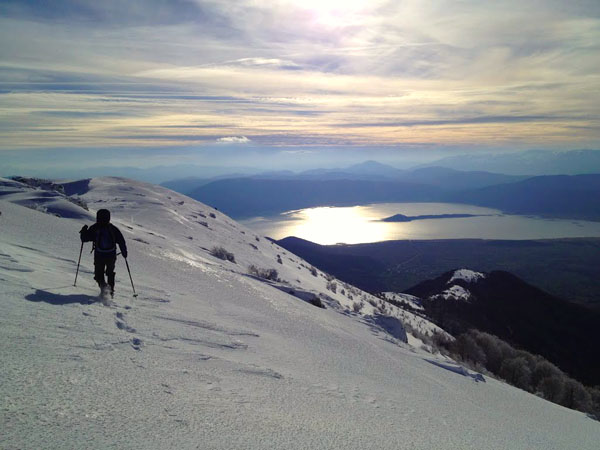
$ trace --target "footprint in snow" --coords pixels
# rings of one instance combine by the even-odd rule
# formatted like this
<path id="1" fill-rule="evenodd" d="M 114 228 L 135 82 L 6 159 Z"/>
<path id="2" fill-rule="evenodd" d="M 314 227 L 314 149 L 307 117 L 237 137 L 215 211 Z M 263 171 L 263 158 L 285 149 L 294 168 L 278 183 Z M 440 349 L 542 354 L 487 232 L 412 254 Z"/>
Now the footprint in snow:
<path id="1" fill-rule="evenodd" d="M 126 322 L 125 315 L 121 312 L 117 312 L 116 315 L 117 319 L 115 323 L 118 329 L 126 331 L 130 333 L 135 333 L 136 331 L 134 328 L 129 326 Z"/>
<path id="2" fill-rule="evenodd" d="M 131 345 L 136 351 L 140 351 L 143 344 L 143 342 L 141 339 L 137 338 L 133 338 L 131 341 Z"/>

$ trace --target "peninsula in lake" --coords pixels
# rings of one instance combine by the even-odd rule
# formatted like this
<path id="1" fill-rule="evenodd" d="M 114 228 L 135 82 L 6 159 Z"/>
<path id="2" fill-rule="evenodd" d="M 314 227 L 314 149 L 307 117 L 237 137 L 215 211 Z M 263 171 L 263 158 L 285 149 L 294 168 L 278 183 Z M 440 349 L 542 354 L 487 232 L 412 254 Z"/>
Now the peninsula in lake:
<path id="1" fill-rule="evenodd" d="M 450 214 L 428 215 L 408 216 L 400 214 L 395 215 L 379 220 L 385 222 L 409 222 L 418 220 L 433 219 L 440 219 L 459 218 L 478 217 L 483 215 L 469 214 Z"/>

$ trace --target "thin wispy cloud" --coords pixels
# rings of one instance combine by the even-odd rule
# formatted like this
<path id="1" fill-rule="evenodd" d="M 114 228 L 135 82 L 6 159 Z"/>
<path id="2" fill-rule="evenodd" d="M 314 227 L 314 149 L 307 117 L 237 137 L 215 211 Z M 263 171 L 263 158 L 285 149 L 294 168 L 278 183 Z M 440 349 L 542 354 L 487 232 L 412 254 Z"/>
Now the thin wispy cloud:
<path id="1" fill-rule="evenodd" d="M 600 4 L 595 1 L 560 2 L 555 0 L 482 2 L 355 0 L 240 0 L 232 3 L 213 0 L 55 1 L 14 1 L 0 3 L 0 144 L 2 149 L 55 146 L 70 147 L 180 145 L 218 143 L 250 143 L 268 146 L 401 146 L 405 145 L 507 147 L 596 147 L 600 142 Z"/>
<path id="2" fill-rule="evenodd" d="M 218 139 L 217 140 L 218 143 L 231 144 L 246 144 L 252 142 L 247 137 L 243 136 L 229 136 L 225 137 L 222 137 Z"/>

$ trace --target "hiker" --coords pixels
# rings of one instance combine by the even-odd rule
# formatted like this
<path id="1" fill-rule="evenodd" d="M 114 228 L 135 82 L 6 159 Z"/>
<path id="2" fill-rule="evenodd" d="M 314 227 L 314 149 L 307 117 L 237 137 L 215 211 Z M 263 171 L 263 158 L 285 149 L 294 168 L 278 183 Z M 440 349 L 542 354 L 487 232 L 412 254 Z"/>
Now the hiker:
<path id="1" fill-rule="evenodd" d="M 106 209 L 97 210 L 96 223 L 89 227 L 85 224 L 80 231 L 81 242 L 93 241 L 95 274 L 94 278 L 97 282 L 101 290 L 102 295 L 106 293 L 107 286 L 109 286 L 111 297 L 114 297 L 115 276 L 116 250 L 116 244 L 118 244 L 123 257 L 127 259 L 127 249 L 125 241 L 121 231 L 110 222 L 110 211 Z M 106 282 L 104 276 L 105 272 L 108 277 Z"/>

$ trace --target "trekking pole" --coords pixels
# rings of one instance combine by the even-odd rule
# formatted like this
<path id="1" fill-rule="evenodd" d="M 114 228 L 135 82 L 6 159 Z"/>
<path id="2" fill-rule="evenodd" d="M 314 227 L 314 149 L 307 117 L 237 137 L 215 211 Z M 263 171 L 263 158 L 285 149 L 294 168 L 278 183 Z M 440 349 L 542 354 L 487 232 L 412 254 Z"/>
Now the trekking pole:
<path id="1" fill-rule="evenodd" d="M 82 242 L 80 251 L 79 258 L 77 266 L 76 276 L 75 278 L 74 285 L 72 286 L 76 286 L 77 276 L 78 278 L 78 273 L 80 265 L 81 255 L 82 257 L 82 252 L 84 244 L 84 242 Z"/>
<path id="2" fill-rule="evenodd" d="M 127 259 L 128 258 L 124 258 L 124 260 L 125 260 L 128 272 L 132 286 L 133 292 L 133 297 L 137 297 L 138 295 L 135 291 L 135 290 L 131 274 Z"/>

